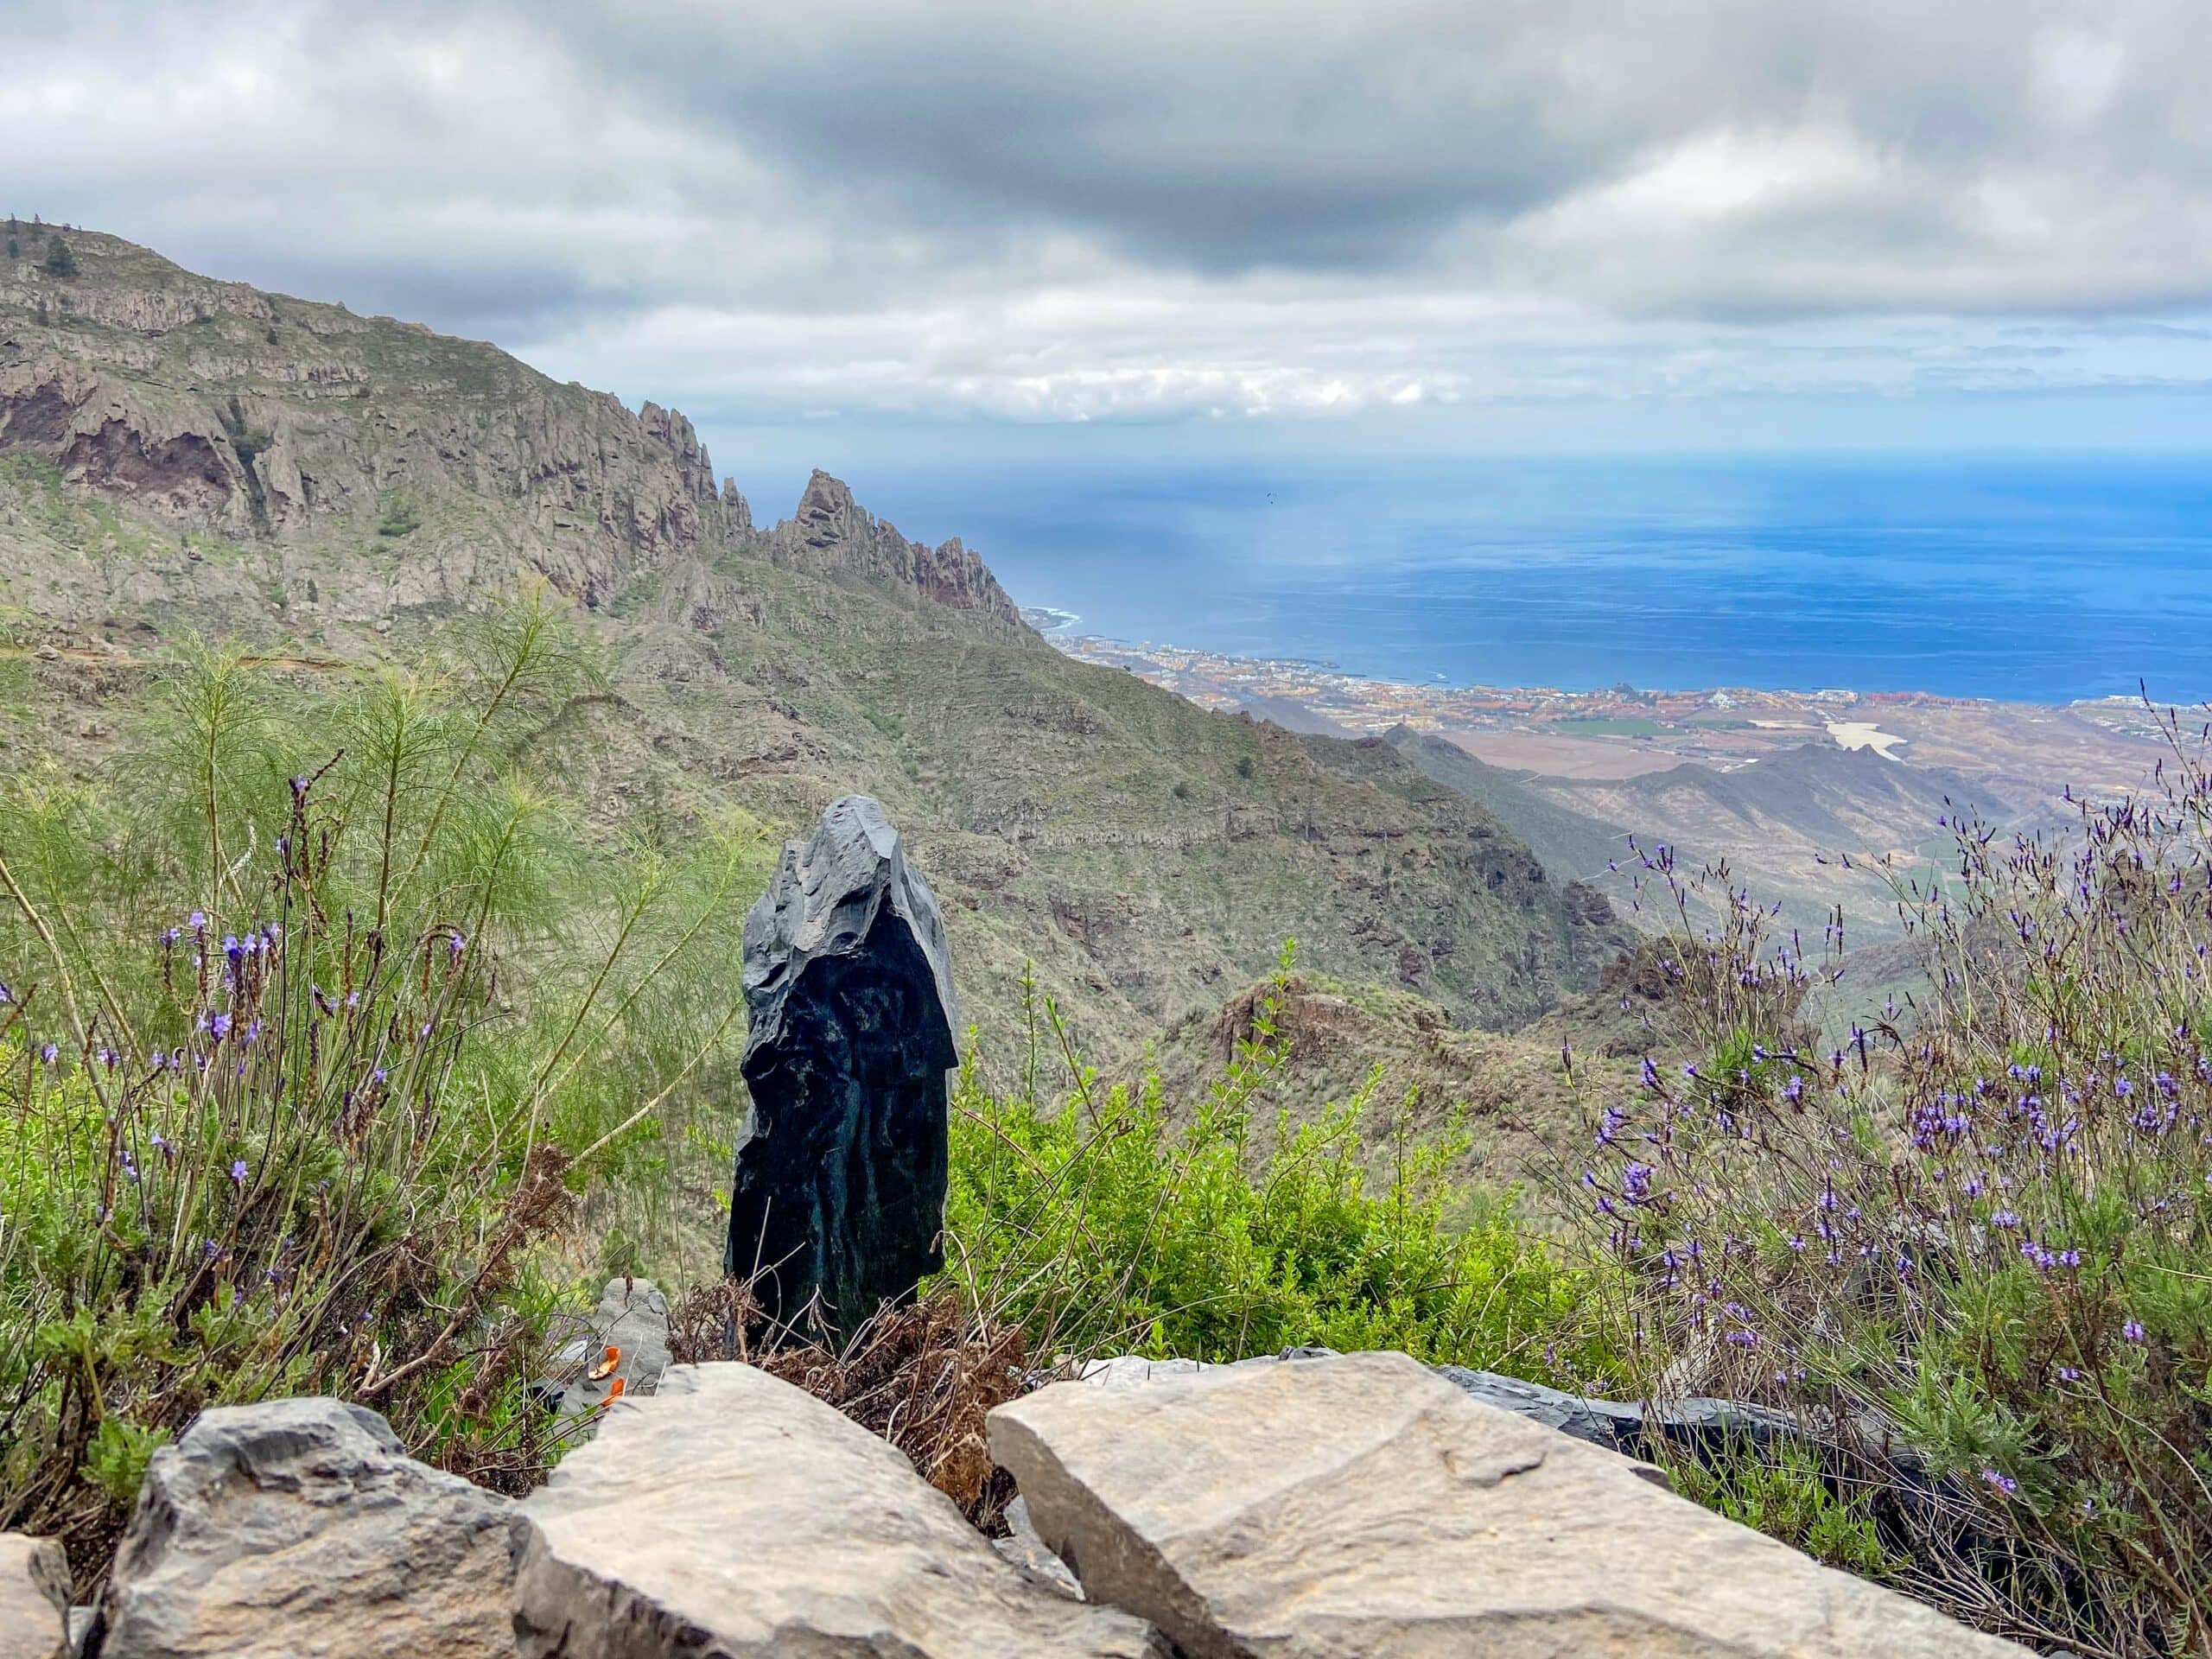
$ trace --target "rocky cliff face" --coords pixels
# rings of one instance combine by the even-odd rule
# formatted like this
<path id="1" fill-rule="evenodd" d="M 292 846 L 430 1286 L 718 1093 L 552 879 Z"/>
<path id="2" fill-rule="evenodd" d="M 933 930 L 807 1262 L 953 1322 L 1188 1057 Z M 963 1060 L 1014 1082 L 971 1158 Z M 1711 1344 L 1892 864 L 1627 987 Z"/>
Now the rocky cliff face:
<path id="1" fill-rule="evenodd" d="M 906 539 L 891 524 L 877 520 L 856 503 L 846 484 L 817 469 L 792 518 L 777 525 L 766 537 L 766 557 L 785 568 L 860 581 L 973 613 L 980 620 L 1005 632 L 1023 629 L 1017 608 L 976 555 L 955 537 L 933 549 Z"/>
<path id="2" fill-rule="evenodd" d="M 349 591 L 348 575 L 377 563 L 435 568 L 459 581 L 401 581 L 401 604 L 534 572 L 591 607 L 610 602 L 637 575 L 689 556 L 754 556 L 830 579 L 861 580 L 1018 628 L 1014 607 L 976 557 L 953 542 L 934 550 L 908 542 L 858 507 L 844 485 L 817 473 L 793 519 L 761 533 L 734 484 L 718 489 L 709 452 L 683 414 L 647 401 L 634 414 L 611 396 L 554 382 L 487 345 L 442 338 L 416 326 L 199 277 L 116 237 L 68 232 L 76 273 L 60 277 L 42 268 L 48 232 L 20 226 L 17 257 L 0 269 L 0 451 L 49 461 L 67 486 L 115 499 L 175 531 L 292 551 L 353 548 L 389 557 L 330 561 L 315 586 Z"/>

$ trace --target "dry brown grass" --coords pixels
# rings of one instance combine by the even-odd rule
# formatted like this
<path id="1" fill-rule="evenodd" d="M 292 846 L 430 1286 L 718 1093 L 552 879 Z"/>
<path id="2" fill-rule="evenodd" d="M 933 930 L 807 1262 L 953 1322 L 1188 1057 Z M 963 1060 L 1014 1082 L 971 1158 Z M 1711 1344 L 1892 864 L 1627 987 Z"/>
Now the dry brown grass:
<path id="1" fill-rule="evenodd" d="M 839 1350 L 791 1339 L 787 1332 L 768 1326 L 748 1286 L 732 1279 L 697 1287 L 671 1311 L 671 1352 L 677 1363 L 750 1363 L 819 1398 L 905 1452 L 925 1479 L 951 1499 L 985 1533 L 1003 1533 L 1002 1511 L 1014 1493 L 1010 1479 L 991 1462 L 983 1433 L 987 1413 L 1046 1380 L 1029 1369 L 1023 1332 L 969 1307 L 949 1288 L 901 1306 L 884 1308 Z"/>

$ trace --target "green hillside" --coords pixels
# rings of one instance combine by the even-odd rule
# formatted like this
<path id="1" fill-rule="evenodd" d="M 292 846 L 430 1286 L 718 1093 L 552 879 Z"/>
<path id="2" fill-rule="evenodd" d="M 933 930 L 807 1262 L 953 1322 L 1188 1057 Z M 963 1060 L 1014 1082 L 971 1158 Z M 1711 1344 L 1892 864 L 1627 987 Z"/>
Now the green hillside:
<path id="1" fill-rule="evenodd" d="M 1123 674 L 1071 662 L 1043 645 L 971 550 L 911 543 L 818 474 L 789 519 L 761 529 L 680 414 L 552 381 L 489 346 L 195 276 L 117 238 L 71 231 L 75 275 L 43 269 L 43 232 L 21 226 L 19 257 L 0 270 L 0 604 L 11 620 L 0 694 L 35 716 L 8 761 L 48 750 L 83 769 L 114 747 L 113 702 L 143 683 L 187 630 L 245 643 L 302 674 L 409 654 L 452 616 L 534 579 L 562 594 L 610 663 L 607 690 L 563 712 L 558 726 L 577 795 L 602 829 L 641 811 L 677 827 L 740 806 L 788 834 L 840 793 L 879 794 L 944 897 L 969 1017 L 995 1031 L 1010 1022 L 1025 962 L 1099 1052 L 1109 1053 L 1251 982 L 1292 936 L 1315 972 L 1421 993 L 1466 1024 L 1510 1026 L 1592 982 L 1622 934 L 1601 899 L 1560 886 L 1498 819 L 1392 753 L 1207 712 Z"/>

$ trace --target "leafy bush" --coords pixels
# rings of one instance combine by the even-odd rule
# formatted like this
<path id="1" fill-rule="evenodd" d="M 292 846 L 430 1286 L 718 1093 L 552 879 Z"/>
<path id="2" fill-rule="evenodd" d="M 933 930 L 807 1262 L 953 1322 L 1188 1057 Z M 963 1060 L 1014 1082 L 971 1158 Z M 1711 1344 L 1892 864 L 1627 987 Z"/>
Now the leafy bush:
<path id="1" fill-rule="evenodd" d="M 78 274 L 79 267 L 73 254 L 61 237 L 57 234 L 50 237 L 42 266 L 47 274 L 58 277 L 73 277 Z"/>
<path id="2" fill-rule="evenodd" d="M 1902 1567 L 1885 1547 L 1868 1494 L 1840 1489 L 1811 1447 L 1785 1440 L 1764 1448 L 1747 1440 L 1707 1461 L 1675 1454 L 1662 1459 L 1677 1491 L 1732 1519 L 1787 1542 L 1828 1565 L 1877 1579 L 1897 1578 Z"/>
<path id="3" fill-rule="evenodd" d="M 404 537 L 418 529 L 423 522 L 419 510 L 412 501 L 404 497 L 394 497 L 386 505 L 378 527 L 378 533 L 381 537 L 395 539 Z"/>
<path id="4" fill-rule="evenodd" d="M 1582 1281 L 1515 1218 L 1511 1193 L 1481 1203 L 1453 1187 L 1447 1173 L 1462 1148 L 1452 1141 L 1400 1147 L 1379 1181 L 1363 1166 L 1358 1128 L 1376 1084 L 1302 1125 L 1278 1117 L 1271 1153 L 1255 1153 L 1253 1126 L 1287 1051 L 1268 1001 L 1226 1076 L 1177 1121 L 1155 1077 L 1108 1085 L 1074 1053 L 1057 1011 L 1032 996 L 1026 1064 L 1011 1089 L 991 1089 L 971 1058 L 955 1090 L 946 1277 L 977 1306 L 1026 1328 L 1033 1353 L 1085 1357 L 1122 1351 L 1224 1361 L 1307 1344 L 1347 1350 L 1399 1348 L 1430 1362 L 1461 1363 L 1533 1376 L 1610 1376 L 1610 1356 L 1585 1328 Z M 1048 1035 L 1057 1049 L 1058 1089 L 1040 1082 L 1039 1046 Z"/>
<path id="5" fill-rule="evenodd" d="M 0 1524 L 64 1535 L 81 1573 L 95 1573 L 150 1452 L 204 1405 L 303 1391 L 334 1392 L 376 1406 L 416 1453 L 492 1484 L 527 1485 L 543 1465 L 545 1426 L 526 1389 L 563 1286 L 547 1277 L 543 1246 L 575 1226 L 577 1160 L 602 1176 L 652 1165 L 657 1109 L 720 1056 L 741 1007 L 727 950 L 759 869 L 748 836 L 707 830 L 681 857 L 588 825 L 554 786 L 549 729 L 595 671 L 556 616 L 531 601 L 469 629 L 415 671 L 363 673 L 302 692 L 232 658 L 200 652 L 176 666 L 130 726 L 131 753 L 86 787 L 42 772 L 15 779 L 0 804 Z"/>
<path id="6" fill-rule="evenodd" d="M 1675 970 L 1710 1058 L 1671 1075 L 1647 1062 L 1642 1098 L 1612 1103 L 1594 1128 L 1597 1155 L 1584 1179 L 1644 1373 L 1669 1388 L 1761 1402 L 1796 1412 L 1865 1482 L 1910 1586 L 1974 1623 L 2110 1658 L 2212 1651 L 2212 786 L 2203 753 L 2170 728 L 2174 753 L 2145 797 L 2082 810 L 2065 837 L 2002 836 L 1975 822 L 1953 823 L 1958 867 L 1932 890 L 1902 882 L 1899 906 L 1929 958 L 1929 995 L 1856 1028 L 1844 1046 L 1816 1056 L 1792 1014 L 1815 971 L 1791 941 L 1769 942 L 1764 912 L 1732 891 L 1725 927 L 1675 940 Z"/>

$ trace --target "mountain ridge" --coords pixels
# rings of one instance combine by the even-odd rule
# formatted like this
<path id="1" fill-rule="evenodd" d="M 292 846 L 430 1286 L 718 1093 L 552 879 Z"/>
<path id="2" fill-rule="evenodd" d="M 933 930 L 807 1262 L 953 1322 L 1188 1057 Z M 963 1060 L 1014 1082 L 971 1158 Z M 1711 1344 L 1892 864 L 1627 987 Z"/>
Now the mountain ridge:
<path id="1" fill-rule="evenodd" d="M 1124 674 L 1070 661 L 1029 629 L 980 557 L 957 539 L 927 548 L 866 512 L 841 481 L 816 473 L 790 518 L 763 530 L 680 412 L 557 383 L 488 346 L 193 275 L 120 238 L 68 231 L 77 275 L 45 272 L 32 226 L 17 227 L 24 251 L 0 270 L 0 596 L 56 654 L 35 664 L 26 702 L 80 765 L 103 752 L 106 702 L 186 627 L 297 661 L 381 661 L 410 650 L 444 619 L 534 576 L 567 597 L 614 661 L 613 696 L 576 715 L 574 764 L 585 799 L 646 804 L 677 823 L 731 805 L 791 831 L 836 793 L 875 792 L 912 842 L 947 906 L 957 961 L 986 1027 L 1008 1029 L 1020 1008 L 1025 963 L 1092 1040 L 1120 1049 L 1262 973 L 1288 935 L 1319 971 L 1416 990 L 1471 1024 L 1512 1026 L 1591 982 L 1623 938 L 1603 899 L 1554 883 L 1497 819 L 1390 755 L 1207 712 Z"/>

